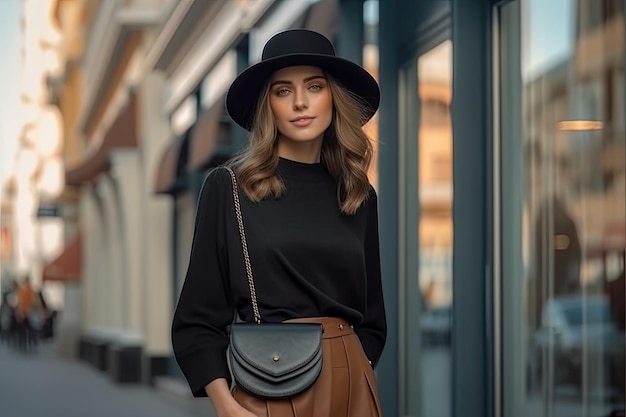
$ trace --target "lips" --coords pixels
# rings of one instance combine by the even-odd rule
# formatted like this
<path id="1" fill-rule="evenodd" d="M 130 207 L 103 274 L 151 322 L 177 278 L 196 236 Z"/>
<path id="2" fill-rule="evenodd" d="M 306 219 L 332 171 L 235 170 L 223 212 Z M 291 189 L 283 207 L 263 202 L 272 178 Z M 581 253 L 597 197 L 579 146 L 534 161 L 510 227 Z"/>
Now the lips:
<path id="1" fill-rule="evenodd" d="M 314 118 L 315 117 L 305 116 L 300 116 L 289 121 L 296 126 L 301 127 L 305 127 L 309 125 L 313 122 Z"/>

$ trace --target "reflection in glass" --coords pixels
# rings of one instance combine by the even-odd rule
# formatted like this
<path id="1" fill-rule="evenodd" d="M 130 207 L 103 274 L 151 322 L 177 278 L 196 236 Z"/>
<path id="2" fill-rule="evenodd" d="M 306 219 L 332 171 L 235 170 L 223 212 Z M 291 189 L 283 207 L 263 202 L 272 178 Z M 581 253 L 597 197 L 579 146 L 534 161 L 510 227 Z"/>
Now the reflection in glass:
<path id="1" fill-rule="evenodd" d="M 505 401 L 517 404 L 513 409 L 517 416 L 606 416 L 625 408 L 625 321 L 626 163 L 624 68 L 624 2 L 609 0 L 562 0 L 556 1 L 520 0 L 517 5 L 509 4 L 504 9 L 518 8 L 508 19 L 519 19 L 520 33 L 513 32 L 516 22 L 502 21 L 505 42 L 519 36 L 520 51 L 500 50 L 503 57 L 519 53 L 521 68 L 506 68 L 505 58 L 501 62 L 507 79 L 515 79 L 515 74 L 521 74 L 520 85 L 503 84 L 502 114 L 506 116 L 502 129 L 503 160 L 519 159 L 520 163 L 502 164 L 501 175 L 516 187 L 502 188 L 503 298 L 503 322 L 505 339 L 503 356 Z M 509 97 L 518 97 L 521 111 L 506 107 L 515 102 Z M 524 385 L 517 385 L 518 369 L 523 369 Z M 505 142 L 512 138 L 519 142 L 519 152 L 512 151 L 518 144 Z M 514 231 L 514 224 L 520 224 L 519 236 Z M 519 198 L 513 194 L 518 189 L 523 195 Z M 511 200 L 519 203 L 519 207 L 510 204 Z M 518 346 L 508 340 L 520 341 Z"/>
<path id="2" fill-rule="evenodd" d="M 450 106 L 452 91 L 452 43 L 448 40 L 418 58 L 418 89 L 420 113 L 418 134 L 419 198 L 420 210 L 419 233 L 419 287 L 422 294 L 423 306 L 420 323 L 422 345 L 421 356 L 423 417 L 443 417 L 451 415 L 450 351 L 452 284 L 452 135 L 450 115 Z"/>

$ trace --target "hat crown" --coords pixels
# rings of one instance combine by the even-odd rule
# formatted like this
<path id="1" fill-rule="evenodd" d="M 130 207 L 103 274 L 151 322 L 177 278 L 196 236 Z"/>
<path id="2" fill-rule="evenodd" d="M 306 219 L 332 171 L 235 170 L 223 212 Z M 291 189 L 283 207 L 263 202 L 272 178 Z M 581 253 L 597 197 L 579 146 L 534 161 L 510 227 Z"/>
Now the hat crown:
<path id="1" fill-rule="evenodd" d="M 279 33 L 267 41 L 262 53 L 262 61 L 287 55 L 296 54 L 311 54 L 335 56 L 335 51 L 331 42 L 324 36 L 316 32 L 299 29 Z"/>

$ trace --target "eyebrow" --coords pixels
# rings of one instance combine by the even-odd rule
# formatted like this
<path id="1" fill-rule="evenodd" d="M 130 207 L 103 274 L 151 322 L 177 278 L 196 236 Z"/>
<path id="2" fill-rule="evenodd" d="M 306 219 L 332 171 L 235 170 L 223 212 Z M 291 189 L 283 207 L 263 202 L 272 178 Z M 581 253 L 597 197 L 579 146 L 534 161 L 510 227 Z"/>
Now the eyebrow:
<path id="1" fill-rule="evenodd" d="M 293 85 L 293 82 L 288 80 L 276 80 L 270 84 L 270 88 L 271 88 L 276 85 L 280 84 Z M 314 75 L 304 78 L 303 81 L 305 83 L 315 79 L 320 78 L 325 80 L 326 78 L 325 76 L 321 75 Z"/>

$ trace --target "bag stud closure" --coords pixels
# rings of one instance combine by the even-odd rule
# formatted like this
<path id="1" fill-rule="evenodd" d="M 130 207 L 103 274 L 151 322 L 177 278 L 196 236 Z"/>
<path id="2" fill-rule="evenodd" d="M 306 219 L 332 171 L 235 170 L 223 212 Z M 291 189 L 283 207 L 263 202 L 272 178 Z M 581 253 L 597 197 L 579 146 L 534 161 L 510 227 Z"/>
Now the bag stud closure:
<path id="1" fill-rule="evenodd" d="M 280 355 L 276 354 L 274 354 L 272 358 L 274 362 L 278 362 L 280 359 Z"/>

